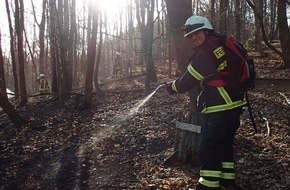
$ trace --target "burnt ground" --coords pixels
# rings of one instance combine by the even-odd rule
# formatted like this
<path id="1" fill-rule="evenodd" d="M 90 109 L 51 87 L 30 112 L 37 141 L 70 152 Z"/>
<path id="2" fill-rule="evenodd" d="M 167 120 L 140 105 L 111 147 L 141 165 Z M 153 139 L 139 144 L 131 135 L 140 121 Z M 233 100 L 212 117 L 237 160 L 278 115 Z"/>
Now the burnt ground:
<path id="1" fill-rule="evenodd" d="M 163 161 L 172 154 L 176 130 L 174 122 L 180 112 L 186 112 L 188 108 L 188 99 L 186 95 L 169 96 L 165 91 L 158 91 L 137 112 L 131 113 L 132 109 L 144 98 L 142 89 L 144 80 L 143 75 L 112 81 L 105 84 L 101 87 L 106 93 L 104 98 L 95 97 L 92 109 L 78 110 L 78 99 L 73 94 L 69 101 L 62 105 L 45 97 L 32 98 L 27 106 L 18 108 L 19 113 L 29 122 L 21 129 L 15 129 L 5 115 L 1 112 L 0 121 L 1 126 L 0 145 L 0 190 L 17 189 L 29 190 L 40 189 L 51 190 L 55 189 L 64 190 L 77 190 L 81 189 L 100 190 L 118 190 L 122 189 L 135 190 L 144 189 L 177 190 L 188 189 L 194 186 L 198 178 L 198 168 L 186 163 L 174 162 L 168 165 L 162 165 Z M 289 91 L 281 92 L 256 91 L 250 93 L 256 121 L 259 132 L 255 134 L 246 110 L 243 114 L 241 120 L 241 126 L 236 136 L 235 149 L 237 176 L 237 183 L 246 190 L 283 190 L 290 189 L 290 118 Z M 290 70 L 279 70 L 276 62 L 268 58 L 262 60 L 258 60 L 257 67 L 259 71 L 259 77 L 276 77 L 289 78 Z M 164 81 L 173 80 L 167 78 L 158 70 L 159 83 L 152 83 L 152 90 Z M 270 131 L 266 127 L 267 123 Z"/>

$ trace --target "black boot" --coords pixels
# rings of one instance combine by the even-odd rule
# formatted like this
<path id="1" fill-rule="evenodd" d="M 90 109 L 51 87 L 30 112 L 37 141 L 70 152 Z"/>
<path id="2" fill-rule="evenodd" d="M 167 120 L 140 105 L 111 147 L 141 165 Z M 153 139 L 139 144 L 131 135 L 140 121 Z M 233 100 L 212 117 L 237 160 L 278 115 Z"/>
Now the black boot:
<path id="1" fill-rule="evenodd" d="M 204 186 L 200 184 L 197 184 L 195 190 L 221 190 L 221 188 L 217 187 L 219 188 L 212 188 Z"/>
<path id="2" fill-rule="evenodd" d="M 236 184 L 232 184 L 228 186 L 222 186 L 222 184 L 220 189 L 223 190 L 245 190 L 241 187 L 236 185 Z"/>

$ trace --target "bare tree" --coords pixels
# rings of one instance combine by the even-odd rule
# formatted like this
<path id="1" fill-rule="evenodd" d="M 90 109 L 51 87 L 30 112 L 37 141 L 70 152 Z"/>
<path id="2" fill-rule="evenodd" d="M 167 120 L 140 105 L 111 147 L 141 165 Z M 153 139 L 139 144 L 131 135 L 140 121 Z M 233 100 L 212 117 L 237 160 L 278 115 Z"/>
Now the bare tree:
<path id="1" fill-rule="evenodd" d="M 85 81 L 85 88 L 84 101 L 83 108 L 89 108 L 91 105 L 92 98 L 93 82 L 93 78 L 94 70 L 96 55 L 96 46 L 97 38 L 98 26 L 99 22 L 98 21 L 99 11 L 92 10 L 92 7 L 95 7 L 96 4 L 92 0 L 90 5 L 89 14 L 92 13 L 92 26 L 88 25 L 88 28 L 92 28 L 91 30 L 91 34 L 90 32 L 88 37 L 87 60 L 87 69 Z"/>
<path id="2" fill-rule="evenodd" d="M 34 20 L 37 25 L 39 28 L 39 36 L 38 34 L 39 40 L 39 73 L 45 74 L 45 59 L 44 60 L 45 52 L 45 42 L 44 44 L 45 38 L 45 30 L 46 16 L 45 16 L 47 4 L 47 0 L 42 0 L 42 12 L 40 24 L 37 20 L 36 14 L 35 12 L 35 8 L 32 0 L 31 1 L 31 2 L 33 10 L 34 16 Z"/>
<path id="3" fill-rule="evenodd" d="M 21 118 L 10 102 L 6 99 L 4 94 L 0 91 L 0 107 L 2 107 L 4 111 L 8 116 L 12 122 L 15 126 L 19 126 L 18 127 L 23 125 L 25 121 Z"/>
<path id="4" fill-rule="evenodd" d="M 1 30 L 0 32 L 0 107 L 2 107 L 4 111 L 15 125 L 17 126 L 21 126 L 24 122 L 24 121 L 18 114 L 14 108 L 10 103 L 7 96 L 6 90 L 6 86 L 4 74 L 4 63 L 2 50 L 1 41 Z"/>
<path id="5" fill-rule="evenodd" d="M 31 68 L 31 73 L 29 72 L 25 72 L 29 74 L 25 76 L 28 77 L 30 76 L 31 77 L 31 81 L 36 81 L 36 64 L 33 50 L 30 44 L 28 39 L 26 30 L 24 30 L 25 44 L 28 49 L 30 55 L 32 67 Z M 26 67 L 26 71 L 27 70 L 30 68 Z M 35 86 L 33 82 L 33 85 L 30 86 Z"/>
<path id="6" fill-rule="evenodd" d="M 74 79 L 74 74 L 76 78 L 75 71 L 77 67 L 76 49 L 77 37 L 77 32 L 76 13 L 76 1 L 74 0 L 72 0 L 70 8 L 71 15 L 70 16 L 70 30 L 68 42 L 68 81 L 70 89 L 71 90 L 73 86 L 74 82 L 75 83 L 73 79 Z"/>
<path id="7" fill-rule="evenodd" d="M 54 0 L 49 0 L 49 43 L 50 47 L 51 65 L 52 84 L 52 89 L 51 89 L 53 93 L 57 94 L 58 92 L 57 70 L 57 61 L 58 63 L 57 56 L 58 58 L 57 44 L 56 46 L 57 41 L 55 27 L 56 29 L 56 22 L 54 17 L 56 16 L 56 6 L 55 8 L 56 1 Z"/>
<path id="8" fill-rule="evenodd" d="M 216 0 L 210 0 L 210 20 L 213 21 L 215 20 L 216 14 L 216 9 L 215 8 L 216 4 Z M 215 29 L 214 23 L 214 21 L 212 24 Z"/>
<path id="9" fill-rule="evenodd" d="M 284 0 L 278 1 L 278 2 L 281 7 L 281 11 L 278 11 L 278 16 L 280 13 L 281 22 L 279 22 L 279 28 L 282 27 L 282 31 L 284 28 L 287 30 L 283 32 L 287 32 L 284 34 L 282 35 L 282 39 L 280 39 L 281 45 L 282 48 L 282 42 L 284 47 L 286 48 L 284 52 L 282 50 L 282 52 L 277 49 L 272 45 L 270 43 L 268 40 L 266 33 L 262 16 L 259 13 L 259 12 L 251 0 L 246 0 L 249 5 L 253 10 L 255 15 L 256 15 L 259 20 L 259 23 L 261 28 L 262 36 L 263 40 L 267 46 L 281 57 L 286 67 L 289 67 L 289 49 L 290 45 L 289 41 L 289 30 L 288 26 L 286 27 L 285 25 L 285 21 L 287 26 L 287 19 L 285 19 L 286 11 L 286 1 Z M 288 37 L 288 40 L 282 41 L 283 37 L 283 35 L 286 35 L 284 36 Z M 288 30 L 286 29 L 286 28 L 288 28 Z M 288 52 L 287 50 L 288 48 Z"/>
<path id="10" fill-rule="evenodd" d="M 277 2 L 279 1 L 270 1 L 270 11 L 269 28 L 269 40 L 272 41 L 273 41 L 276 36 L 279 36 L 277 35 L 278 31 L 277 16 Z"/>
<path id="11" fill-rule="evenodd" d="M 265 53 L 263 52 L 262 41 L 261 31 L 261 27 L 259 23 L 259 19 L 257 15 L 255 15 L 255 44 L 254 42 L 255 46 L 255 49 L 258 50 L 261 56 L 264 56 Z M 264 18 L 263 15 L 263 0 L 255 0 L 255 5 L 259 14 L 262 18 Z"/>
<path id="12" fill-rule="evenodd" d="M 18 54 L 19 74 L 19 86 L 20 98 L 19 103 L 20 105 L 24 105 L 28 103 L 26 88 L 25 69 L 24 49 L 23 45 L 23 41 L 24 21 L 24 9 L 23 0 L 15 0 L 15 25 L 17 36 L 17 50 Z"/>
<path id="13" fill-rule="evenodd" d="M 72 90 L 72 83 L 73 77 L 72 79 L 73 65 L 73 43 L 76 26 L 72 24 L 73 19 L 74 19 L 71 14 L 75 14 L 75 7 L 70 6 L 69 4 L 69 0 L 63 0 L 63 19 L 64 17 L 63 24 L 63 28 L 61 36 L 62 36 L 62 40 L 64 45 L 63 48 L 65 59 L 66 80 L 67 88 L 68 92 Z M 72 27 L 74 27 L 74 29 L 72 32 Z"/>
<path id="14" fill-rule="evenodd" d="M 103 96 L 104 96 L 104 94 L 99 85 L 99 70 L 101 57 L 102 53 L 103 39 L 103 35 L 101 23 L 102 23 L 102 14 L 99 14 L 99 21 L 100 25 L 99 30 L 100 30 L 99 35 L 99 39 L 100 37 L 99 41 L 97 53 L 96 60 L 95 73 L 94 77 L 94 81 L 96 92 L 98 95 Z"/>
<path id="15" fill-rule="evenodd" d="M 138 23 L 139 28 L 141 35 L 142 53 L 143 59 L 146 65 L 145 90 L 145 94 L 149 93 L 150 86 L 150 82 L 153 81 L 157 81 L 156 73 L 155 71 L 152 52 L 153 39 L 154 21 L 154 17 L 155 1 L 153 0 L 147 0 L 145 1 L 136 1 L 137 12 L 136 16 Z M 144 17 L 147 15 L 147 18 Z"/>
<path id="16" fill-rule="evenodd" d="M 1 29 L 0 32 L 0 92 L 2 92 L 3 96 L 6 99 L 4 100 L 8 100 L 7 94 L 6 91 L 5 73 L 4 72 L 4 62 L 2 50 L 1 41 Z"/>
<path id="17" fill-rule="evenodd" d="M 222 33 L 227 33 L 227 26 L 228 16 L 229 0 L 220 0 L 219 15 L 219 31 Z"/>
<path id="18" fill-rule="evenodd" d="M 62 38 L 62 34 L 61 30 L 63 21 L 63 15 L 57 15 L 60 13 L 58 12 L 63 13 L 62 11 L 57 9 L 56 6 L 56 0 L 49 0 L 50 14 L 50 44 L 51 48 L 52 66 L 52 77 L 53 81 L 52 86 L 52 90 L 56 93 L 58 93 L 58 98 L 61 103 L 67 99 L 69 90 L 68 82 L 67 77 L 66 55 L 66 51 L 64 47 L 65 46 L 64 41 L 65 39 Z M 62 5 L 59 0 L 58 8 L 61 9 Z"/>
<path id="19" fill-rule="evenodd" d="M 278 0 L 278 18 L 279 36 L 281 44 L 281 47 L 283 55 L 283 60 L 286 68 L 290 68 L 290 30 L 289 26 L 287 22 L 287 17 L 286 4 L 286 0 Z"/>
<path id="20" fill-rule="evenodd" d="M 165 0 L 169 22 L 168 31 L 173 40 L 174 47 L 176 58 L 176 59 L 178 66 L 178 71 L 179 73 L 184 72 L 188 64 L 188 58 L 190 55 L 190 47 L 186 40 L 184 38 L 181 29 L 185 22 L 188 17 L 191 16 L 192 12 L 191 5 L 191 0 L 184 0 L 180 1 L 172 0 Z"/>
<path id="21" fill-rule="evenodd" d="M 181 29 L 185 22 L 187 18 L 191 16 L 191 6 L 187 6 L 191 4 L 191 1 L 187 0 L 178 1 L 172 0 L 166 0 L 169 22 L 169 30 L 173 36 L 175 51 L 176 59 L 179 66 L 180 71 L 183 72 L 185 71 L 188 64 L 189 64 L 188 59 L 190 50 L 189 48 L 190 46 L 185 42 L 182 34 Z M 179 156 L 178 156 L 180 160 L 186 162 L 191 161 L 196 164 L 199 158 L 198 151 L 199 153 L 198 144 L 201 135 L 185 131 L 183 134 L 179 151 L 178 152 Z M 189 92 L 190 102 L 190 106 L 189 117 L 187 118 L 187 122 L 195 124 L 200 125 L 202 124 L 203 118 L 202 114 L 198 111 L 197 104 L 197 97 L 199 93 L 199 88 L 196 88 Z"/>
<path id="22" fill-rule="evenodd" d="M 236 20 L 235 19 L 236 27 L 236 35 L 235 35 L 238 40 L 241 41 L 241 28 L 242 30 L 241 23 L 241 17 L 242 19 L 241 14 L 242 14 L 241 11 L 241 4 L 240 0 L 236 0 L 235 3 L 235 10 L 234 12 Z"/>
<path id="23" fill-rule="evenodd" d="M 16 51 L 15 47 L 15 43 L 14 30 L 13 30 L 11 18 L 9 5 L 8 0 L 5 0 L 6 5 L 6 9 L 8 21 L 9 26 L 10 42 L 10 52 L 11 56 L 12 70 L 14 82 L 14 92 L 18 95 L 14 97 L 17 99 L 18 99 L 19 92 L 18 83 L 18 78 L 16 62 L 16 58 L 15 51 Z"/>

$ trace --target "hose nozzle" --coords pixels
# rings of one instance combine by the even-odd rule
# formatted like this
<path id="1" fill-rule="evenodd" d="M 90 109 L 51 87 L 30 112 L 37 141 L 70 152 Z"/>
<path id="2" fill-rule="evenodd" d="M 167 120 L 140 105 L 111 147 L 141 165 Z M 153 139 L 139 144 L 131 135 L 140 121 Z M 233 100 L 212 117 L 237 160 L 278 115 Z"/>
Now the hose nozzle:
<path id="1" fill-rule="evenodd" d="M 166 83 L 160 85 L 154 90 L 157 91 L 162 88 L 165 87 Z"/>

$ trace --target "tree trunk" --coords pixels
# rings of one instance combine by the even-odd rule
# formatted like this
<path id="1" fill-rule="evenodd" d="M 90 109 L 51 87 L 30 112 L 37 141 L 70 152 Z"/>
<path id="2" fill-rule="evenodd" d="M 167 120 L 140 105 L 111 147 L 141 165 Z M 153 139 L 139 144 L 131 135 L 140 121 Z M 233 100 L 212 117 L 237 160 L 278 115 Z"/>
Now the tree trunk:
<path id="1" fill-rule="evenodd" d="M 169 35 L 173 37 L 173 42 L 175 51 L 176 59 L 178 66 L 178 71 L 177 71 L 179 74 L 185 71 L 188 64 L 188 59 L 190 56 L 190 46 L 188 42 L 184 38 L 181 29 L 185 22 L 187 18 L 191 17 L 191 0 L 178 0 L 180 1 L 172 0 L 165 0 L 166 4 L 169 23 L 168 29 Z"/>
<path id="2" fill-rule="evenodd" d="M 79 68 L 79 73 L 78 78 L 80 78 L 84 76 L 85 75 L 86 55 L 86 49 L 85 51 L 87 44 L 86 46 L 87 42 L 85 37 L 86 35 L 86 30 L 87 26 L 85 25 L 88 23 L 84 22 L 83 21 L 82 30 L 81 32 L 83 37 L 81 39 L 81 53 L 80 64 L 77 66 L 79 66 L 78 70 Z M 85 11 L 86 7 L 85 9 L 86 6 L 86 2 L 84 1 L 83 1 L 83 8 Z M 86 16 L 87 13 L 84 11 L 82 17 L 85 18 L 86 18 L 87 14 Z M 90 20 L 89 18 L 87 22 L 90 22 L 91 18 Z M 78 80 L 77 85 L 79 82 Z"/>
<path id="3" fill-rule="evenodd" d="M 143 50 L 145 54 L 146 73 L 145 86 L 145 92 L 144 92 L 146 95 L 149 94 L 150 87 L 150 83 L 152 82 L 156 82 L 157 80 L 154 64 L 152 52 L 153 39 L 154 21 L 154 17 L 153 19 L 154 14 L 155 2 L 154 0 L 149 0 L 148 2 L 147 15 L 146 32 L 147 33 L 143 36 L 146 40 L 143 42 L 148 44 L 145 47 L 147 48 Z"/>
<path id="4" fill-rule="evenodd" d="M 274 47 L 274 46 L 269 43 L 265 30 L 263 19 L 263 18 L 259 13 L 258 9 L 255 6 L 251 1 L 252 0 L 246 0 L 246 1 L 253 10 L 255 15 L 258 17 L 260 26 L 261 28 L 262 36 L 263 40 L 267 46 L 281 57 L 285 64 L 286 62 L 286 56 L 288 55 L 283 55 L 285 54 Z M 284 0 L 282 1 L 286 2 Z"/>
<path id="5" fill-rule="evenodd" d="M 259 23 L 259 19 L 257 15 L 255 15 L 255 50 L 260 52 L 260 56 L 264 56 L 265 53 L 263 51 L 262 42 L 261 27 Z M 257 10 L 263 19 L 263 0 L 255 0 L 255 5 L 257 9 Z"/>
<path id="6" fill-rule="evenodd" d="M 10 103 L 7 98 L 7 95 L 5 98 L 5 96 L 1 91 L 0 94 L 0 107 L 2 107 L 4 112 L 6 113 L 12 122 L 15 126 L 19 127 L 23 125 L 25 121 L 19 116 L 17 112 L 14 108 Z"/>
<path id="7" fill-rule="evenodd" d="M 189 162 L 195 166 L 198 166 L 200 163 L 199 154 L 199 150 L 201 138 L 201 134 L 192 132 L 184 131 L 182 137 L 178 154 L 179 160 L 183 162 Z M 197 105 L 197 96 L 200 92 L 200 88 L 199 86 L 192 89 L 189 93 L 190 101 L 190 105 L 189 116 L 186 122 L 201 126 L 204 124 L 204 118 L 203 114 L 201 114 L 196 105 Z"/>
<path id="8" fill-rule="evenodd" d="M 35 79 L 36 73 L 36 65 L 34 55 L 35 51 L 34 53 L 29 43 L 29 41 L 25 30 L 24 29 L 25 43 L 27 46 L 31 59 L 31 64 L 32 66 L 30 76 L 28 73 L 28 77 L 31 76 L 31 81 L 32 81 L 36 81 L 36 77 Z M 33 82 L 34 83 L 30 86 L 34 87 L 32 88 L 35 89 L 35 83 Z M 27 69 L 29 68 L 27 67 L 26 67 Z"/>
<path id="9" fill-rule="evenodd" d="M 228 10 L 229 0 L 220 0 L 220 6 L 219 13 L 220 11 L 219 20 L 220 20 L 219 25 L 219 32 L 224 33 L 222 34 L 226 34 L 227 32 L 227 24 Z"/>
<path id="10" fill-rule="evenodd" d="M 19 99 L 19 89 L 17 69 L 16 62 L 16 57 L 15 53 L 16 49 L 15 48 L 14 33 L 13 29 L 12 24 L 10 13 L 9 4 L 8 5 L 8 0 L 5 0 L 6 4 L 6 9 L 8 21 L 9 26 L 10 40 L 10 50 L 11 56 L 12 70 L 14 82 L 14 88 L 13 90 L 15 93 L 16 94 L 15 99 Z"/>
<path id="11" fill-rule="evenodd" d="M 104 92 L 101 89 L 99 85 L 99 69 L 101 57 L 103 41 L 102 27 L 98 27 L 100 28 L 100 33 L 99 37 L 100 37 L 98 48 L 96 60 L 95 75 L 94 74 L 95 87 L 97 95 L 102 96 L 100 97 L 104 96 Z M 102 14 L 100 13 L 99 19 L 99 23 L 102 23 Z"/>
<path id="12" fill-rule="evenodd" d="M 1 29 L 0 32 L 0 92 L 2 92 L 4 98 L 7 99 L 8 99 L 6 91 L 5 73 L 4 72 L 4 62 L 2 49 L 1 42 L 2 42 L 1 39 L 2 35 L 1 34 Z"/>
<path id="13" fill-rule="evenodd" d="M 44 64 L 45 66 L 44 59 L 45 61 L 44 56 L 44 40 L 45 36 L 44 35 L 45 31 L 45 27 L 46 19 L 45 15 L 47 0 L 43 0 L 42 5 L 42 14 L 41 21 L 39 25 L 39 73 L 41 74 L 45 74 Z"/>
<path id="14" fill-rule="evenodd" d="M 26 85 L 25 74 L 25 63 L 24 52 L 23 41 L 24 21 L 24 9 L 23 0 L 15 0 L 15 22 L 17 37 L 17 50 L 18 54 L 19 70 L 19 81 L 20 97 L 19 104 L 22 105 L 26 105 L 28 100 L 27 99 Z"/>
<path id="15" fill-rule="evenodd" d="M 84 101 L 83 108 L 89 108 L 91 105 L 92 100 L 93 80 L 94 68 L 95 64 L 96 52 L 96 44 L 98 28 L 98 15 L 99 13 L 95 10 L 90 9 L 90 11 L 94 11 L 91 13 L 93 14 L 92 21 L 92 29 L 88 43 L 88 47 L 87 52 L 88 50 L 87 57 L 87 69 L 85 83 L 85 88 Z"/>
<path id="16" fill-rule="evenodd" d="M 129 73 L 130 77 L 132 75 L 132 71 L 133 69 L 132 65 L 134 62 L 136 55 L 136 48 L 135 50 L 134 46 L 136 39 L 130 37 L 129 42 L 130 46 L 130 50 L 132 53 L 132 55 L 130 56 L 128 56 L 128 58 L 127 62 L 129 66 Z M 129 30 L 128 31 L 129 36 L 134 36 L 135 34 L 134 24 L 133 19 L 134 21 L 133 14 L 133 0 L 131 0 L 131 1 L 128 6 L 129 6 L 128 13 L 128 19 L 129 17 L 128 26 Z"/>
<path id="17" fill-rule="evenodd" d="M 215 8 L 216 0 L 210 0 L 210 20 L 212 21 L 212 25 L 214 29 L 215 27 L 215 25 L 213 21 L 214 21 L 216 16 L 215 11 L 216 13 Z"/>
<path id="18" fill-rule="evenodd" d="M 50 13 L 49 32 L 50 46 L 51 64 L 52 82 L 52 92 L 55 94 L 59 93 L 58 92 L 58 87 L 57 70 L 57 44 L 56 46 L 57 41 L 55 35 L 56 37 L 56 25 L 55 20 L 57 19 L 53 18 L 56 16 L 56 0 L 49 0 L 49 15 Z"/>
<path id="19" fill-rule="evenodd" d="M 235 28 L 236 34 L 236 38 L 239 40 L 237 41 L 241 41 L 241 28 L 242 30 L 241 23 L 241 17 L 242 19 L 241 14 L 242 14 L 241 11 L 241 5 L 240 0 L 236 0 L 235 5 L 235 10 L 234 15 L 235 13 L 235 18 L 236 30 Z"/>
<path id="20" fill-rule="evenodd" d="M 276 31 L 277 27 L 277 1 L 270 1 L 270 24 L 269 39 L 271 43 L 277 35 Z"/>
<path id="21" fill-rule="evenodd" d="M 286 68 L 290 68 L 290 30 L 287 21 L 286 4 L 286 0 L 278 0 L 278 20 L 279 32 L 279 36 L 281 44 L 281 47 L 284 58 L 283 60 Z"/>
<path id="22" fill-rule="evenodd" d="M 66 58 L 64 45 L 65 45 L 61 35 L 61 25 L 62 22 L 63 24 L 62 15 L 58 16 L 55 0 L 51 0 L 49 1 L 50 9 L 50 36 L 51 50 L 53 50 L 53 52 L 51 52 L 52 58 L 52 64 L 56 64 L 51 66 L 56 68 L 53 72 L 52 70 L 53 76 L 53 93 L 55 90 L 58 94 L 58 96 L 60 103 L 62 103 L 67 99 L 68 93 L 67 75 Z M 59 9 L 61 9 L 62 5 L 58 3 Z"/>
<path id="23" fill-rule="evenodd" d="M 72 29 L 73 26 L 70 17 L 72 18 L 72 15 L 70 14 L 74 14 L 75 10 L 75 7 L 69 7 L 69 2 L 68 0 L 64 0 L 64 14 L 63 12 L 64 18 L 64 24 L 63 29 L 61 33 L 63 45 L 62 47 L 64 56 L 65 56 L 65 67 L 66 79 L 65 77 L 67 87 L 66 88 L 69 93 L 72 89 L 72 82 L 73 60 L 73 44 L 75 28 L 73 32 Z"/>
<path id="24" fill-rule="evenodd" d="M 8 116 L 14 124 L 16 126 L 20 126 L 22 125 L 24 121 L 20 117 L 16 111 L 10 103 L 7 96 L 6 89 L 6 84 L 4 74 L 4 62 L 2 50 L 1 41 L 1 30 L 0 33 L 0 107 L 2 107 L 4 111 Z"/>
<path id="25" fill-rule="evenodd" d="M 142 41 L 142 45 L 143 59 L 146 65 L 145 84 L 145 89 L 144 93 L 145 95 L 149 94 L 150 88 L 150 82 L 153 81 L 157 81 L 156 73 L 155 71 L 152 52 L 153 38 L 154 20 L 153 16 L 154 16 L 155 1 L 153 0 L 148 0 L 146 1 L 136 1 L 137 9 L 137 15 L 136 13 L 139 29 L 140 27 Z M 145 15 L 147 15 L 147 19 L 145 19 Z"/>
<path id="26" fill-rule="evenodd" d="M 76 51 L 77 35 L 77 31 L 76 14 L 76 1 L 74 0 L 72 0 L 71 11 L 71 24 L 69 41 L 68 58 L 70 63 L 67 65 L 69 65 L 68 72 L 68 82 L 70 87 L 72 87 L 68 90 L 72 90 L 74 84 L 76 84 L 77 76 L 76 72 L 77 68 L 77 61 L 76 57 L 77 52 Z"/>
<path id="27" fill-rule="evenodd" d="M 189 64 L 188 59 L 190 52 L 189 46 L 186 42 L 180 29 L 184 24 L 187 18 L 191 16 L 191 6 L 187 6 L 192 2 L 184 0 L 182 1 L 170 0 L 166 0 L 166 3 L 168 12 L 169 26 L 169 30 L 173 36 L 175 49 L 176 58 L 180 71 L 183 72 L 185 71 L 188 64 Z M 181 141 L 179 152 L 179 160 L 183 162 L 190 162 L 198 165 L 199 154 L 198 156 L 199 148 L 200 134 L 195 134 L 191 132 L 184 131 Z M 197 108 L 196 101 L 199 91 L 198 89 L 194 89 L 189 93 L 190 101 L 190 112 L 189 116 L 188 121 L 195 124 L 200 125 L 202 124 L 203 116 L 199 112 Z"/>

